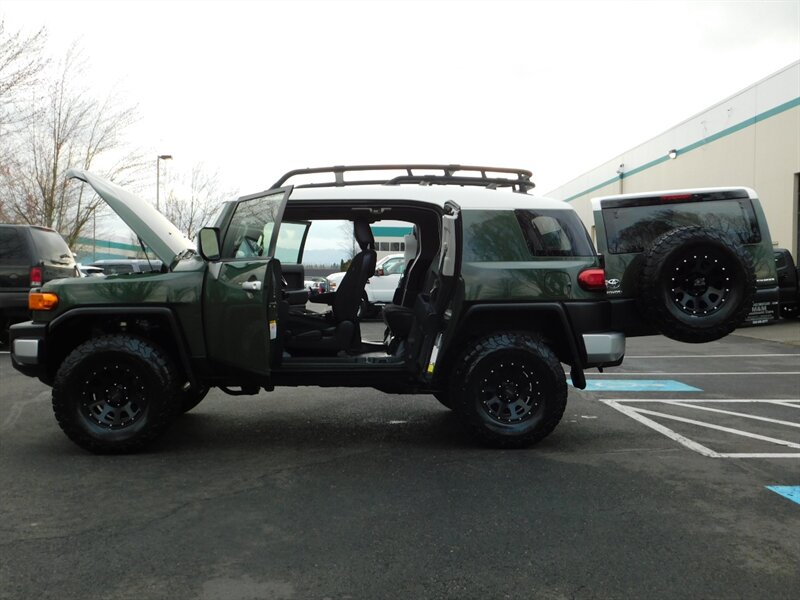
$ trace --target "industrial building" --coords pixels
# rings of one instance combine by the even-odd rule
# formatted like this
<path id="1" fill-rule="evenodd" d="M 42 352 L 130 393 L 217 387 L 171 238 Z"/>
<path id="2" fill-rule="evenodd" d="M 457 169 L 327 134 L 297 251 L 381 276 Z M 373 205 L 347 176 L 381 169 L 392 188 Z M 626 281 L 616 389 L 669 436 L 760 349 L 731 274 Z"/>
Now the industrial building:
<path id="1" fill-rule="evenodd" d="M 800 60 L 692 117 L 659 135 L 623 153 L 545 195 L 572 203 L 588 227 L 592 228 L 591 198 L 614 194 L 698 187 L 742 186 L 756 190 L 765 210 L 774 245 L 790 249 L 796 260 L 800 257 L 800 233 L 798 226 L 800 207 Z"/>

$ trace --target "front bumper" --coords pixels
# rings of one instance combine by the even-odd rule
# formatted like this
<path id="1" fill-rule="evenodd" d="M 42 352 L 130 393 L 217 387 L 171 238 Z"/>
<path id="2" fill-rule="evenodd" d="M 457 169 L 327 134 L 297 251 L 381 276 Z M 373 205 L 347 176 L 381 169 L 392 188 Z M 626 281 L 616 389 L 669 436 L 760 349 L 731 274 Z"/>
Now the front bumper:
<path id="1" fill-rule="evenodd" d="M 42 379 L 46 372 L 46 363 L 45 359 L 47 324 L 28 321 L 12 325 L 9 330 L 12 366 L 17 370 L 26 375 Z"/>

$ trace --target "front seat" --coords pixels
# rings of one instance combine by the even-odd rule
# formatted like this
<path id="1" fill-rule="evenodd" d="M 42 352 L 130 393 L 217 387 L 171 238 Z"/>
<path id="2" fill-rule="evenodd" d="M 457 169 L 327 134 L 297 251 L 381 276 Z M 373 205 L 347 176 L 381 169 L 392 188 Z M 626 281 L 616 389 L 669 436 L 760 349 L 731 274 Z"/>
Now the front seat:
<path id="1" fill-rule="evenodd" d="M 290 353 L 294 350 L 310 354 L 352 349 L 360 344 L 360 329 L 357 314 L 367 281 L 374 274 L 377 257 L 373 235 L 368 220 L 355 220 L 354 225 L 354 236 L 361 250 L 352 260 L 349 267 L 335 292 L 324 293 L 310 298 L 311 302 L 331 305 L 331 311 L 318 315 L 294 313 L 290 311 L 287 316 L 287 332 L 284 346 Z"/>
<path id="2" fill-rule="evenodd" d="M 411 280 L 411 272 L 416 265 L 419 248 L 415 229 L 411 234 L 407 234 L 404 238 L 405 258 L 406 267 L 391 304 L 386 305 L 383 310 L 384 321 L 393 337 L 404 339 L 408 337 L 413 321 L 413 310 L 409 305 L 417 295 L 408 292 L 408 285 Z"/>

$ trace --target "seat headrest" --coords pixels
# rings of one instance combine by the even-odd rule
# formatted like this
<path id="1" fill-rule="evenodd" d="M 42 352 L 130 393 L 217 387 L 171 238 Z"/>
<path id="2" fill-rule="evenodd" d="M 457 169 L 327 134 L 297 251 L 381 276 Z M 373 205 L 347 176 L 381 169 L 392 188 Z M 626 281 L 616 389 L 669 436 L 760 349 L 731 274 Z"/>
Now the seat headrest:
<path id="1" fill-rule="evenodd" d="M 354 223 L 354 236 L 362 251 L 363 250 L 374 249 L 375 245 L 374 237 L 370 225 L 368 221 L 362 220 L 356 220 Z"/>

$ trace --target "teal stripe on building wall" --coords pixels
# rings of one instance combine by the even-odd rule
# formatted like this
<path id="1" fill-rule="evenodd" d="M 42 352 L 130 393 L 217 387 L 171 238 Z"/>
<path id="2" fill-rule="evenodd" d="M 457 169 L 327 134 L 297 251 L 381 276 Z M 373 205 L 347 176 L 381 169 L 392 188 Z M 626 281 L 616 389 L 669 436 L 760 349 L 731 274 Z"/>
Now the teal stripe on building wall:
<path id="1" fill-rule="evenodd" d="M 676 148 L 679 156 L 697 149 L 777 115 L 796 107 L 800 106 L 800 96 L 739 123 L 701 140 L 680 148 Z M 664 156 L 629 170 L 581 192 L 565 199 L 566 202 L 570 202 L 622 179 L 628 178 L 670 160 L 668 156 Z"/>
<path id="2" fill-rule="evenodd" d="M 371 228 L 374 236 L 387 237 L 401 237 L 412 232 L 412 227 L 408 227 L 372 226 Z"/>
<path id="3" fill-rule="evenodd" d="M 97 240 L 85 237 L 79 237 L 76 243 L 87 246 L 94 246 L 111 249 L 138 252 L 142 249 L 137 245 L 123 243 L 97 239 Z"/>

